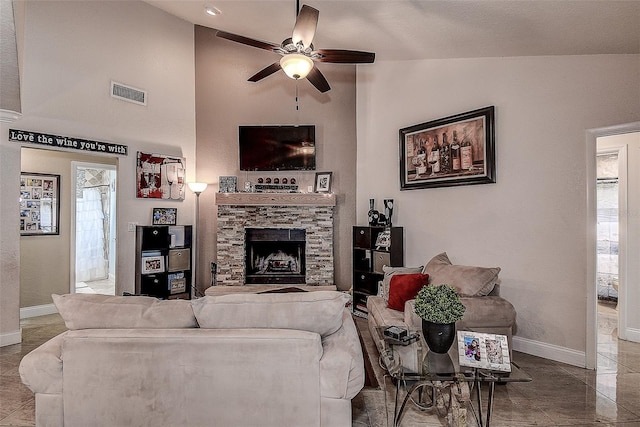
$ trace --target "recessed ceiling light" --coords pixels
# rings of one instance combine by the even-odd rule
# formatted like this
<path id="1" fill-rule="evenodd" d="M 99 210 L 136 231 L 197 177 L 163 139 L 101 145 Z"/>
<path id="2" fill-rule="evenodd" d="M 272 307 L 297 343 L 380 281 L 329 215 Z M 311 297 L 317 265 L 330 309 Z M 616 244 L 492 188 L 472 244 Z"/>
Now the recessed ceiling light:
<path id="1" fill-rule="evenodd" d="M 217 8 L 213 6 L 209 5 L 205 5 L 205 12 L 210 15 L 212 16 L 216 16 L 221 14 L 222 12 Z"/>

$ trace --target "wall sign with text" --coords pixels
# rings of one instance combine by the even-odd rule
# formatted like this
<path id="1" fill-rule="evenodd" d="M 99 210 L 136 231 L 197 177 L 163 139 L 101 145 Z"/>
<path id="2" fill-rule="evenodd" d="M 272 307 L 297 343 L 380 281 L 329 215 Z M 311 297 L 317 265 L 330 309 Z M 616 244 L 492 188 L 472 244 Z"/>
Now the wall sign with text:
<path id="1" fill-rule="evenodd" d="M 103 142 L 83 139 L 48 134 L 14 129 L 9 129 L 9 141 L 23 143 L 27 143 L 45 146 L 72 149 L 81 151 L 103 153 L 122 155 L 128 156 L 128 148 L 126 145 Z"/>

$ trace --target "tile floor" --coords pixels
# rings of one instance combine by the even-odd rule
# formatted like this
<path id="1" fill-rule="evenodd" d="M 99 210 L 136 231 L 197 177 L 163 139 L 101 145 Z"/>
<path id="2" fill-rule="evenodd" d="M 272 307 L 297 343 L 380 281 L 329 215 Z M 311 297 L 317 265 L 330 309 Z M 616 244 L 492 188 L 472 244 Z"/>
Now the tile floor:
<path id="1" fill-rule="evenodd" d="M 107 279 L 101 280 L 97 280 L 85 282 L 76 282 L 76 293 L 85 293 L 100 294 L 115 295 L 115 280 L 113 276 L 109 276 Z"/>
<path id="2" fill-rule="evenodd" d="M 603 304 L 599 309 L 598 372 L 579 368 L 514 351 L 514 360 L 534 381 L 527 383 L 512 383 L 496 386 L 495 399 L 491 426 L 513 427 L 518 426 L 615 426 L 640 427 L 640 345 L 617 340 L 616 312 L 613 306 Z M 386 403 L 383 390 L 363 389 L 353 401 L 353 427 L 385 427 L 392 420 L 395 388 L 389 379 L 383 377 L 383 371 L 372 361 L 378 382 L 386 384 Z M 446 420 L 428 412 L 423 412 L 410 404 L 401 421 L 403 427 L 447 426 Z M 366 320 L 357 318 L 357 323 L 369 352 L 378 356 L 374 345 L 366 329 Z M 475 426 L 471 412 L 468 416 L 469 426 Z M 482 399 L 486 404 L 486 393 Z"/>
<path id="3" fill-rule="evenodd" d="M 492 426 L 615 426 L 640 427 L 640 345 L 616 340 L 615 310 L 608 306 L 602 306 L 599 316 L 600 330 L 598 353 L 598 371 L 590 371 L 516 352 L 513 359 L 534 379 L 531 383 L 513 383 L 496 387 L 496 397 Z M 22 320 L 23 343 L 0 348 L 0 426 L 34 426 L 34 396 L 20 381 L 18 366 L 23 356 L 50 338 L 66 329 L 58 314 Z M 387 381 L 387 403 L 382 389 L 363 389 L 353 401 L 353 427 L 386 427 L 386 416 L 393 413 L 393 386 Z M 403 418 L 401 425 L 405 427 L 441 426 L 446 425 L 446 421 L 433 415 L 410 407 Z M 366 331 L 366 320 L 356 319 L 361 330 Z M 379 381 L 383 381 L 381 370 L 374 365 Z M 374 347 L 370 338 L 364 342 L 375 352 Z"/>
<path id="4" fill-rule="evenodd" d="M 0 347 L 0 426 L 35 426 L 35 401 L 33 393 L 22 384 L 18 371 L 19 364 L 23 356 L 51 338 L 66 330 L 64 323 L 58 314 L 54 314 L 21 320 L 23 339 L 22 343 L 10 346 Z"/>

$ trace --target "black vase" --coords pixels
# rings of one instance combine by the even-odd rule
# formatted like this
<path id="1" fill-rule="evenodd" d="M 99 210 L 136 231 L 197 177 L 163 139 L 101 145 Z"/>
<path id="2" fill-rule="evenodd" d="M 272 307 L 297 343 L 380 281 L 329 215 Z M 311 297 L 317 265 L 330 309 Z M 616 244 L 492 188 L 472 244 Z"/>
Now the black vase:
<path id="1" fill-rule="evenodd" d="M 442 354 L 448 352 L 456 337 L 455 323 L 441 324 L 430 322 L 422 319 L 422 327 L 423 335 L 428 346 L 431 351 Z"/>

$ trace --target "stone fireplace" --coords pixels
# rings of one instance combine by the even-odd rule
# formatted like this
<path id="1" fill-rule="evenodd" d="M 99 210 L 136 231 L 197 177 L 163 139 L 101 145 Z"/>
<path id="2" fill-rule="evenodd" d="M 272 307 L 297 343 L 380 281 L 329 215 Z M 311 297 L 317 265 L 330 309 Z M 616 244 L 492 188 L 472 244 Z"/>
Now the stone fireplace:
<path id="1" fill-rule="evenodd" d="M 271 193 L 217 193 L 216 198 L 217 214 L 217 243 L 218 285 L 271 284 L 334 285 L 334 268 L 333 245 L 335 194 Z"/>

